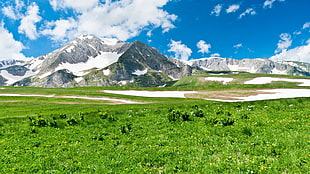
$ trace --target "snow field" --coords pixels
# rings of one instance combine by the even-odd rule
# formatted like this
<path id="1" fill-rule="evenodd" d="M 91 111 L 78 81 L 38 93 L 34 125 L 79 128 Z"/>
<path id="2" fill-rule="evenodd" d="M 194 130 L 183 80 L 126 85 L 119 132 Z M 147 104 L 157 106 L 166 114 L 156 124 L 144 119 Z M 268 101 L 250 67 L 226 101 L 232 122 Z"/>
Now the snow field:
<path id="1" fill-rule="evenodd" d="M 293 79 L 283 78 L 267 77 L 258 77 L 256 78 L 255 78 L 251 80 L 244 82 L 244 84 L 266 84 L 270 83 L 274 81 L 280 81 L 293 82 L 302 83 L 297 86 L 310 86 L 310 79 Z"/>

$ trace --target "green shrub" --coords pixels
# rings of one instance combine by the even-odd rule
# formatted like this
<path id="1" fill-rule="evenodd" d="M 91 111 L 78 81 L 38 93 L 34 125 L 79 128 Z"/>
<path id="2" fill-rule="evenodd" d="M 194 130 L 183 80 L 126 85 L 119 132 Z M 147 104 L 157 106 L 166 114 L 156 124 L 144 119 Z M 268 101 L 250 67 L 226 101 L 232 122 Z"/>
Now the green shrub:
<path id="1" fill-rule="evenodd" d="M 167 118 L 168 116 L 168 119 L 170 122 L 175 121 L 190 121 L 190 114 L 186 111 L 178 110 L 174 110 L 174 109 L 169 112 Z"/>

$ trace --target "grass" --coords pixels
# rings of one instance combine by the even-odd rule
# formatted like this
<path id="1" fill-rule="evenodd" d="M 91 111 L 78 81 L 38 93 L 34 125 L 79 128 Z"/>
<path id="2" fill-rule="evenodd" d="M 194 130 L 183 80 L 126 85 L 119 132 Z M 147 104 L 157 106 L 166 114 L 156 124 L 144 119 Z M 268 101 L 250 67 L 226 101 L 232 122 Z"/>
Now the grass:
<path id="1" fill-rule="evenodd" d="M 306 77 L 291 76 L 283 75 L 261 74 L 239 73 L 241 74 L 217 75 L 203 75 L 191 76 L 183 78 L 178 81 L 171 86 L 180 90 L 213 90 L 234 89 L 256 89 L 277 88 L 310 88 L 310 87 L 303 87 L 297 86 L 297 83 L 288 82 L 282 81 L 284 82 L 278 81 L 280 82 L 273 82 L 269 84 L 255 85 L 246 85 L 242 83 L 246 81 L 258 77 L 273 77 L 301 79 L 310 79 L 310 78 Z M 234 81 L 231 82 L 226 85 L 221 84 L 221 82 L 211 81 L 206 81 L 202 79 L 206 77 L 221 77 L 234 78 Z"/>
<path id="2" fill-rule="evenodd" d="M 4 87 L 0 93 L 46 94 L 119 97 L 134 100 L 152 102 L 148 104 L 112 105 L 108 102 L 77 99 L 34 97 L 0 97 L 0 173 L 306 173 L 310 171 L 310 98 L 304 98 L 232 103 L 218 102 L 195 99 L 178 99 L 137 97 L 100 93 L 104 89 L 128 89 L 124 88 L 90 87 L 86 88 L 58 89 L 24 88 Z M 223 85 L 218 83 L 209 88 L 218 91 L 216 85 L 220 88 L 227 89 L 234 87 L 238 95 L 247 95 L 239 92 L 239 84 Z M 168 87 L 168 90 L 179 90 L 190 89 L 185 86 Z M 158 89 L 162 90 L 167 88 L 142 88 L 150 90 Z M 253 89 L 264 87 L 253 85 Z M 197 89 L 206 88 L 201 84 Z M 245 79 L 252 75 L 243 75 Z M 228 94 L 236 92 L 231 90 Z"/>
<path id="3" fill-rule="evenodd" d="M 41 119 L 45 121 L 46 125 L 33 124 L 28 117 L 16 118 L 6 118 L 0 120 L 0 137 L 1 159 L 0 173 L 7 173 L 200 173 L 301 173 L 307 173 L 310 169 L 310 153 L 309 132 L 310 126 L 309 111 L 310 101 L 308 97 L 298 99 L 289 99 L 253 102 L 233 103 L 224 103 L 205 101 L 201 102 L 165 103 L 138 105 L 95 105 L 83 108 L 79 105 L 64 105 L 68 112 L 60 112 L 60 108 L 41 108 L 40 113 L 31 119 Z M 189 113 L 189 121 L 169 121 L 168 116 L 171 109 Z M 193 114 L 197 110 L 203 111 L 203 117 L 197 117 Z M 17 106 L 13 110 L 21 109 L 25 106 Z"/>

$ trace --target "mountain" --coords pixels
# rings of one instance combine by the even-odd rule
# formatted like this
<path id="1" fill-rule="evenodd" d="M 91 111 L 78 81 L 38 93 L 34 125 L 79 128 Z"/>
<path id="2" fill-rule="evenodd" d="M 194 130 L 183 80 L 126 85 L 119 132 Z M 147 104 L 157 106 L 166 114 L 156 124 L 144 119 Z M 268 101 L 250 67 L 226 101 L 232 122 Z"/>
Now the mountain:
<path id="1" fill-rule="evenodd" d="M 171 81 L 179 79 L 183 77 L 190 76 L 198 72 L 213 71 L 244 71 L 252 73 L 283 74 L 310 76 L 309 64 L 298 62 L 275 62 L 265 59 L 247 59 L 239 60 L 228 58 L 221 58 L 215 57 L 192 60 L 185 62 L 175 59 L 171 59 L 161 53 L 156 49 L 149 46 L 139 41 L 135 41 L 131 43 L 122 42 L 116 39 L 99 38 L 92 35 L 82 35 L 71 41 L 60 48 L 48 54 L 32 59 L 27 62 L 13 60 L 11 61 L 0 61 L 0 85 L 25 86 L 31 86 L 51 88 L 58 87 L 93 86 L 118 86 L 141 87 L 154 87 L 163 86 Z"/>
<path id="2" fill-rule="evenodd" d="M 141 42 L 137 41 L 130 43 L 121 42 L 115 39 L 104 39 L 98 38 L 92 35 L 83 35 L 62 46 L 63 47 L 52 52 L 34 59 L 22 65 L 15 67 L 17 69 L 23 70 L 23 72 L 16 75 L 6 69 L 0 69 L 0 76 L 8 80 L 5 82 L 9 85 L 20 86 L 35 86 L 52 88 L 53 87 L 95 86 L 161 86 L 174 79 L 178 79 L 186 76 L 191 75 L 191 67 L 183 63 L 170 59 L 163 55 L 157 50 Z"/>
<path id="3" fill-rule="evenodd" d="M 310 76 L 310 64 L 306 63 L 298 62 L 286 62 L 284 61 L 280 62 L 276 62 L 266 59 L 256 58 L 258 59 L 244 59 L 240 60 L 228 58 L 211 57 L 211 58 L 196 59 L 188 62 L 188 64 L 194 68 L 199 69 L 210 71 L 242 71 L 251 73 L 274 74 L 293 75 Z"/>

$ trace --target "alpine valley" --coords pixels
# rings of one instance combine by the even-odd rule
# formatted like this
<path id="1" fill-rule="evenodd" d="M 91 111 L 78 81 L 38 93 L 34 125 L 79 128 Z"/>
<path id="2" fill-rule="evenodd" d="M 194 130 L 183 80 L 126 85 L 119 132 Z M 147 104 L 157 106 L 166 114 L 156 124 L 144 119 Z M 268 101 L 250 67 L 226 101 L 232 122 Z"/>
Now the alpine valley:
<path id="1" fill-rule="evenodd" d="M 66 44 L 62 47 L 48 54 L 26 61 L 8 60 L 10 61 L 0 61 L 0 86 L 30 86 L 50 88 L 61 87 L 92 86 L 118 86 L 141 87 L 147 87 L 164 86 L 168 83 L 179 79 L 183 77 L 194 75 L 198 73 L 223 72 L 244 72 L 268 74 L 279 74 L 305 76 L 310 76 L 310 64 L 301 62 L 276 62 L 266 59 L 245 59 L 241 60 L 215 57 L 191 60 L 187 62 L 169 58 L 161 53 L 156 49 L 149 46 L 139 41 L 128 43 L 113 39 L 99 38 L 92 35 L 83 35 Z"/>

